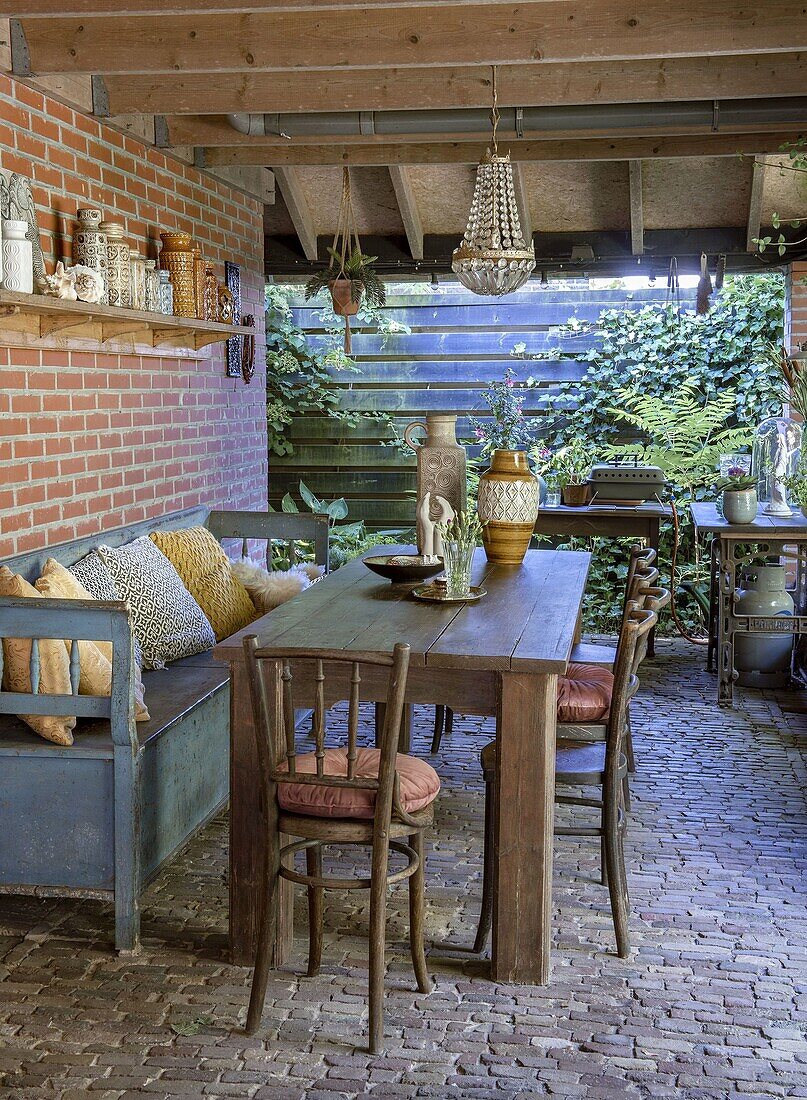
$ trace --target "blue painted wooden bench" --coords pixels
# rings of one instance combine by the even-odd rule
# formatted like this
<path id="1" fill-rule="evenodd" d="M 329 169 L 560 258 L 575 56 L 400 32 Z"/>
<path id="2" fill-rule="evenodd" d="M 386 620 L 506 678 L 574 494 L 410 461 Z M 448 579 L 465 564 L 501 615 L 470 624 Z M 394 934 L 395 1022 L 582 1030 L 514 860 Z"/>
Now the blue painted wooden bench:
<path id="1" fill-rule="evenodd" d="M 140 894 L 159 869 L 226 803 L 229 783 L 229 672 L 207 652 L 142 675 L 151 721 L 134 723 L 132 638 L 126 605 L 119 602 L 0 598 L 0 637 L 51 638 L 112 641 L 113 649 L 112 697 L 78 696 L 78 648 L 71 663 L 72 696 L 0 692 L 0 894 L 29 894 L 112 899 L 115 907 L 115 944 L 119 951 L 139 950 Z M 328 518 L 302 514 L 209 511 L 201 506 L 2 561 L 33 584 L 49 556 L 70 567 L 101 542 L 115 547 L 154 530 L 206 525 L 220 541 L 231 538 L 267 540 L 267 559 L 272 541 L 295 542 L 314 542 L 316 561 L 327 566 Z M 67 748 L 48 743 L 14 716 L 20 712 L 78 716 L 74 745 Z M 36 663 L 37 642 L 32 643 L 32 665 Z"/>

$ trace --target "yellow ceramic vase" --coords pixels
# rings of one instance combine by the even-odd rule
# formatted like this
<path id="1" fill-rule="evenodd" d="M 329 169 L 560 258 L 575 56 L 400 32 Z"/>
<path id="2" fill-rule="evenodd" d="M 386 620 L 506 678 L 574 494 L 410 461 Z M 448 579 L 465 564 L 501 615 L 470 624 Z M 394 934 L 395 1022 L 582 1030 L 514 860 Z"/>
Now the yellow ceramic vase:
<path id="1" fill-rule="evenodd" d="M 526 452 L 511 450 L 496 450 L 493 454 L 491 465 L 480 477 L 477 509 L 480 520 L 483 524 L 483 543 L 488 560 L 495 563 L 516 565 L 521 563 L 529 546 L 539 508 L 539 484 L 537 478 L 530 472 Z"/>

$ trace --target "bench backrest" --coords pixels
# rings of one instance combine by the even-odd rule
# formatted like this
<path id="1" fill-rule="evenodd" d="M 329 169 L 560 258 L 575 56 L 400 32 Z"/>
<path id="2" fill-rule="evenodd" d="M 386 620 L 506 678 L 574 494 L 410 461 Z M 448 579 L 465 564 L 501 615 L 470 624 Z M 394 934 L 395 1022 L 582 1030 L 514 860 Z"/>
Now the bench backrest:
<path id="1" fill-rule="evenodd" d="M 294 542 L 301 541 L 314 543 L 315 562 L 328 568 L 328 517 L 306 513 L 295 514 L 285 513 L 211 510 L 202 505 L 108 530 L 100 530 L 95 534 L 18 555 L 0 562 L 32 583 L 41 575 L 47 558 L 52 557 L 66 567 L 72 566 L 100 544 L 117 547 L 155 530 L 173 530 L 196 526 L 207 526 L 220 542 L 226 539 L 283 541 L 291 545 L 291 556 L 294 560 Z M 271 553 L 267 546 L 267 568 L 271 563 Z"/>

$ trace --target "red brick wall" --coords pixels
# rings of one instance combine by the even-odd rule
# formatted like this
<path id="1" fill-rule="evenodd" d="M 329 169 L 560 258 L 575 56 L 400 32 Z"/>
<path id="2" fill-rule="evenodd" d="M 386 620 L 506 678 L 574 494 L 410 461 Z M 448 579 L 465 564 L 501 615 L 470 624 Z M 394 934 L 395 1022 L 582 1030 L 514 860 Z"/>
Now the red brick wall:
<path id="1" fill-rule="evenodd" d="M 192 232 L 223 278 L 223 261 L 229 258 L 242 266 L 242 311 L 256 316 L 256 374 L 250 386 L 225 376 L 223 344 L 178 358 L 161 350 L 109 343 L 101 355 L 88 340 L 56 338 L 45 341 L 0 332 L 0 556 L 96 532 L 203 502 L 222 507 L 264 509 L 267 495 L 263 302 L 263 224 L 261 203 L 245 194 L 0 74 L 0 166 L 31 178 L 47 263 L 69 255 L 73 218 L 78 206 L 95 205 L 125 225 L 128 238 L 146 255 L 156 257 L 160 228 Z"/>
<path id="2" fill-rule="evenodd" d="M 788 272 L 786 296 L 785 327 L 785 342 L 792 352 L 798 351 L 802 345 L 807 352 L 807 261 L 800 261 L 791 265 Z"/>

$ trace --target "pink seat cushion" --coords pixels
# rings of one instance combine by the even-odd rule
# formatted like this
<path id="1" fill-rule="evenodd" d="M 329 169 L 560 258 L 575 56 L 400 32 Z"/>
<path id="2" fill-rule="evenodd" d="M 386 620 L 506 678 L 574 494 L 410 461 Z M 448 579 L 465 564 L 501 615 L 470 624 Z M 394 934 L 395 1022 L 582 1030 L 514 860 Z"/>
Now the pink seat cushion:
<path id="1" fill-rule="evenodd" d="M 282 809 L 291 813 L 330 818 L 373 819 L 375 806 L 375 791 L 316 784 L 278 783 L 278 800 Z M 440 780 L 435 770 L 426 761 L 399 753 L 396 757 L 396 769 L 400 778 L 400 795 L 404 810 L 411 814 L 428 806 L 436 797 L 440 789 Z M 360 747 L 357 751 L 355 778 L 377 778 L 380 759 L 380 750 Z M 325 774 L 345 777 L 347 773 L 347 748 L 330 748 L 325 750 L 324 767 Z M 296 756 L 296 770 L 301 773 L 316 774 L 316 758 L 314 752 Z"/>
<path id="2" fill-rule="evenodd" d="M 588 664 L 571 663 L 567 675 L 558 679 L 558 696 L 557 721 L 565 723 L 586 723 L 602 721 L 606 719 L 609 712 L 614 682 L 613 674 L 606 667 Z"/>

